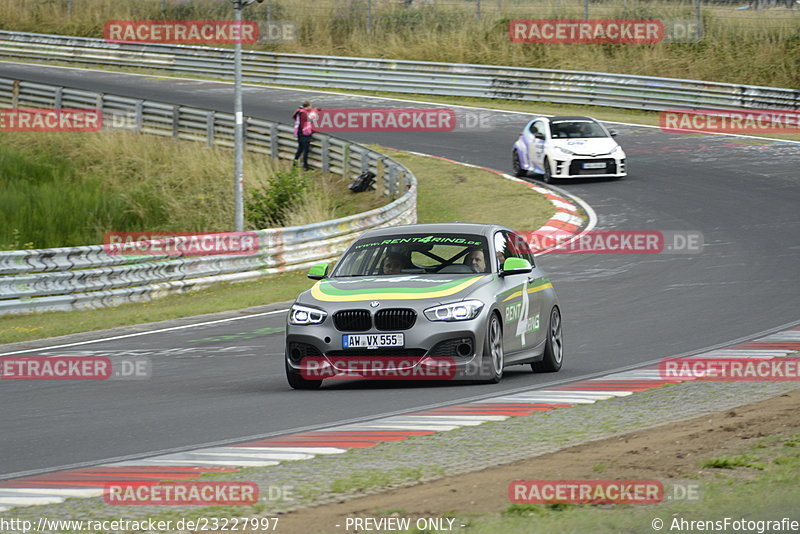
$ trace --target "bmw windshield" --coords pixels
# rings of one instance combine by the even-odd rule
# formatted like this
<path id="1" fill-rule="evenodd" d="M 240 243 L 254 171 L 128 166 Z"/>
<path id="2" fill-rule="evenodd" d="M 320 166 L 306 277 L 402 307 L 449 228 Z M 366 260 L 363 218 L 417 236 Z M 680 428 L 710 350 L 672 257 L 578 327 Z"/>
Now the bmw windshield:
<path id="1" fill-rule="evenodd" d="M 461 273 L 468 274 L 492 272 L 487 241 L 483 235 L 453 234 L 426 234 L 417 236 L 405 235 L 388 235 L 363 239 L 356 242 L 342 259 L 334 272 L 332 277 L 344 277 L 442 273 L 451 274 Z"/>

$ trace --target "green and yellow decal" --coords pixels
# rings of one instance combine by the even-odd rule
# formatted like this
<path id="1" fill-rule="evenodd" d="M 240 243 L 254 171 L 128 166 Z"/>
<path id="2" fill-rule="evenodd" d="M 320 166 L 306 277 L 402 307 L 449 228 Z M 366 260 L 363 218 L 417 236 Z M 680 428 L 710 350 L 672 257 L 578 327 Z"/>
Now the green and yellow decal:
<path id="1" fill-rule="evenodd" d="M 499 299 L 506 304 L 504 318 L 506 324 L 516 323 L 514 330 L 516 336 L 520 337 L 520 345 L 525 348 L 530 340 L 526 335 L 538 331 L 541 325 L 539 312 L 532 313 L 531 306 L 529 295 L 554 287 L 546 277 L 536 279 L 530 286 L 527 281 L 516 288 L 507 291 L 499 295 Z M 509 302 L 521 298 L 518 302 Z"/>
<path id="2" fill-rule="evenodd" d="M 482 276 L 474 276 L 476 277 L 462 278 L 426 287 L 417 286 L 413 287 L 404 286 L 390 287 L 382 287 L 378 289 L 342 289 L 334 287 L 333 283 L 327 280 L 323 280 L 314 285 L 311 290 L 311 295 L 319 301 L 332 302 L 350 302 L 374 300 L 409 300 L 439 298 L 453 295 L 469 287 L 482 278 Z"/>
<path id="3" fill-rule="evenodd" d="M 546 278 L 536 279 L 533 285 L 527 287 L 527 293 L 530 294 L 545 290 L 553 287 L 552 283 Z M 525 285 L 521 285 L 519 289 L 513 290 L 500 295 L 502 302 L 507 302 L 521 296 Z"/>

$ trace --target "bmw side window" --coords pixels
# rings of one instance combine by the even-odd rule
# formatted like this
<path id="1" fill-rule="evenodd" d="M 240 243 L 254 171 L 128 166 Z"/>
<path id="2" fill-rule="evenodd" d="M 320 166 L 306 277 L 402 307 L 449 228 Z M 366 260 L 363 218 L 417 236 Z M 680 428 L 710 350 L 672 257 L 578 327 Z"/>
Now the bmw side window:
<path id="1" fill-rule="evenodd" d="M 506 232 L 499 231 L 496 232 L 494 237 L 495 253 L 496 260 L 498 267 L 498 271 L 501 270 L 504 262 L 509 256 L 507 255 L 508 251 L 508 241 Z"/>
<path id="2" fill-rule="evenodd" d="M 524 259 L 530 262 L 531 266 L 535 266 L 533 255 L 528 244 L 523 236 L 517 233 L 512 233 L 505 231 L 500 231 L 496 236 L 495 241 L 497 252 L 497 258 L 501 266 L 506 259 L 513 257 Z"/>
<path id="3" fill-rule="evenodd" d="M 527 241 L 526 241 L 525 237 L 520 234 L 515 232 L 510 235 L 509 241 L 516 257 L 522 258 L 528 261 L 533 268 L 535 265 L 534 260 L 534 256 Z"/>

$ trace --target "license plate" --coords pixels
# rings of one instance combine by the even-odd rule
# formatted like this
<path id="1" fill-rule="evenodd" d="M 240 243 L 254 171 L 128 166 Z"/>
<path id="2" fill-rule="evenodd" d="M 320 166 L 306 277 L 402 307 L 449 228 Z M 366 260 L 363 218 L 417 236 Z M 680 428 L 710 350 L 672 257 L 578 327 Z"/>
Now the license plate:
<path id="1" fill-rule="evenodd" d="M 387 347 L 403 347 L 404 343 L 404 335 L 401 333 L 389 333 L 385 334 L 357 334 L 343 335 L 342 344 L 344 348 L 365 348 L 369 349 Z"/>
<path id="2" fill-rule="evenodd" d="M 604 162 L 586 162 L 588 163 L 583 163 L 582 168 L 585 169 L 602 169 L 606 168 L 606 163 Z"/>

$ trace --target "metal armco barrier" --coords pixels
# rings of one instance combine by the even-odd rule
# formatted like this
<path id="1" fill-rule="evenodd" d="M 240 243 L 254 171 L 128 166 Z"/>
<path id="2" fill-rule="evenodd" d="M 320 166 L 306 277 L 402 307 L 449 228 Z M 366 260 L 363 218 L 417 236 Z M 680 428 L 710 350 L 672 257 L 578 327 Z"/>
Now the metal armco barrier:
<path id="1" fill-rule="evenodd" d="M 177 256 L 131 256 L 106 253 L 102 245 L 0 252 L 0 314 L 92 308 L 143 300 L 204 287 L 218 282 L 254 279 L 264 275 L 307 268 L 317 262 L 335 258 L 363 231 L 370 228 L 416 222 L 416 179 L 410 170 L 387 156 L 363 146 L 323 134 L 315 134 L 309 164 L 319 169 L 350 178 L 368 169 L 378 174 L 379 189 L 392 201 L 386 206 L 348 217 L 307 225 L 257 231 L 259 247 L 254 255 Z M 95 108 L 103 111 L 105 127 L 205 142 L 210 145 L 231 147 L 233 143 L 233 115 L 206 110 L 8 79 L 0 77 L 0 108 Z M 246 124 L 246 149 L 272 157 L 292 159 L 297 144 L 290 126 L 248 117 Z"/>
<path id="2" fill-rule="evenodd" d="M 243 55 L 244 80 L 250 82 L 384 91 L 389 92 L 474 97 L 603 106 L 657 111 L 676 108 L 726 109 L 731 108 L 776 109 L 800 110 L 800 90 L 643 76 L 513 67 L 289 54 L 245 51 Z M 151 44 L 112 44 L 99 39 L 0 31 L 0 57 L 22 60 L 72 62 L 86 65 L 142 68 L 184 75 L 198 75 L 229 79 L 233 78 L 233 49 Z"/>

